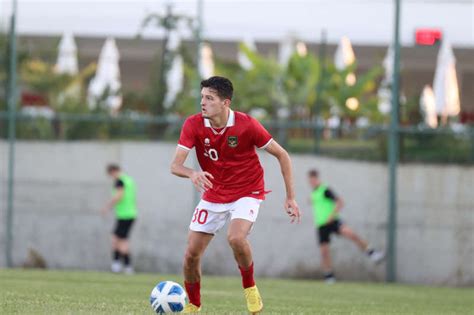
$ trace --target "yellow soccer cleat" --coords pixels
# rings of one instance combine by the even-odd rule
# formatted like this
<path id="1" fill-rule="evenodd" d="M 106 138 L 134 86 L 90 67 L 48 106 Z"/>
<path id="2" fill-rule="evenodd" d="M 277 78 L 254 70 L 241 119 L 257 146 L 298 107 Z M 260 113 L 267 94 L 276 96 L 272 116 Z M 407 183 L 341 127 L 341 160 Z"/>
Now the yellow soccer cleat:
<path id="1" fill-rule="evenodd" d="M 196 314 L 200 312 L 201 308 L 191 303 L 187 303 L 189 304 L 186 304 L 182 313 L 189 314 Z"/>
<path id="2" fill-rule="evenodd" d="M 247 303 L 247 305 L 248 309 L 251 314 L 256 314 L 263 310 L 263 304 L 262 299 L 258 290 L 257 286 L 255 286 L 244 289 L 244 293 Z"/>

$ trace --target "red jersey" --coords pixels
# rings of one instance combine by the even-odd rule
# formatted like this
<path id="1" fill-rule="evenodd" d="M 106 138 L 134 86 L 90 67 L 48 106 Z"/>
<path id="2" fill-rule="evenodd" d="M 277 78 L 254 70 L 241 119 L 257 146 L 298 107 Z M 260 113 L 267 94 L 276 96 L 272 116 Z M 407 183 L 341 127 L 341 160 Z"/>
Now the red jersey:
<path id="1" fill-rule="evenodd" d="M 190 150 L 195 147 L 198 160 L 202 170 L 214 175 L 214 179 L 210 179 L 213 184 L 213 188 L 206 191 L 202 198 L 208 202 L 219 203 L 229 203 L 244 197 L 252 197 L 264 200 L 265 193 L 264 188 L 264 173 L 256 152 L 256 147 L 263 149 L 273 140 L 268 132 L 258 121 L 247 114 L 230 110 L 227 126 L 219 130 L 212 127 L 209 120 L 203 118 L 201 114 L 190 116 L 185 122 L 182 128 L 178 146 L 183 149 Z"/>

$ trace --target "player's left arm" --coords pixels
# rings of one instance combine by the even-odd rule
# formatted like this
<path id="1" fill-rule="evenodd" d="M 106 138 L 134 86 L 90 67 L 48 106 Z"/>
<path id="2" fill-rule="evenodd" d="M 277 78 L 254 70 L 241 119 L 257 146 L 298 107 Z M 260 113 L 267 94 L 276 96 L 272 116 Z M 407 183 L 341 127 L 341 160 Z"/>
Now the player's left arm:
<path id="1" fill-rule="evenodd" d="M 328 198 L 334 201 L 335 203 L 334 211 L 333 212 L 330 216 L 328 220 L 328 222 L 333 221 L 337 216 L 341 210 L 344 206 L 344 202 L 343 199 L 335 194 L 332 189 L 328 188 L 325 192 L 326 199 L 327 198 Z"/>
<path id="2" fill-rule="evenodd" d="M 291 218 L 291 222 L 301 222 L 301 214 L 297 203 L 295 199 L 295 195 L 293 178 L 292 165 L 290 157 L 287 151 L 282 147 L 274 140 L 273 140 L 266 146 L 265 150 L 269 153 L 276 157 L 279 162 L 281 170 L 285 183 L 286 193 L 285 208 L 288 214 Z"/>

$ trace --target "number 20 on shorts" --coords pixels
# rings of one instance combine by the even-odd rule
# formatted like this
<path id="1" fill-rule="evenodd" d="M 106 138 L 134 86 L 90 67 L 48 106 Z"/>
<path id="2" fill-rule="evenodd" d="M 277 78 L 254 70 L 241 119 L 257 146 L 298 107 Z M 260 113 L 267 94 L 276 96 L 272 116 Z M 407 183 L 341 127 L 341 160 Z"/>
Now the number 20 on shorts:
<path id="1" fill-rule="evenodd" d="M 197 221 L 199 224 L 203 224 L 206 223 L 208 216 L 208 211 L 204 209 L 200 209 L 196 208 L 195 212 L 194 212 L 192 221 L 193 223 Z"/>

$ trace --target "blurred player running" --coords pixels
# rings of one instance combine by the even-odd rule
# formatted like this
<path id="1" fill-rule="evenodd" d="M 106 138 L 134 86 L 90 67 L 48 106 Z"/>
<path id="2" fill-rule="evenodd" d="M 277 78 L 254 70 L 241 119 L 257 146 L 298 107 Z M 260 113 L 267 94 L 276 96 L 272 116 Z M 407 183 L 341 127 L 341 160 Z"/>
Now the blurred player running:
<path id="1" fill-rule="evenodd" d="M 254 280 L 254 265 L 251 248 L 247 237 L 258 215 L 260 204 L 265 198 L 265 192 L 263 170 L 256 152 L 256 147 L 267 151 L 278 159 L 286 188 L 286 196 L 284 207 L 292 222 L 300 222 L 300 214 L 294 193 L 291 161 L 287 152 L 278 144 L 258 121 L 246 114 L 229 109 L 233 93 L 232 83 L 226 78 L 215 76 L 201 82 L 201 113 L 189 117 L 184 123 L 174 158 L 171 165 L 171 172 L 176 176 L 189 178 L 198 190 L 203 192 L 202 198 L 195 210 L 191 221 L 184 261 L 184 272 L 185 286 L 190 302 L 185 308 L 184 313 L 198 313 L 201 309 L 200 291 L 201 273 L 201 258 L 215 233 L 230 219 L 227 238 L 241 273 L 243 287 L 248 309 L 252 313 L 259 313 L 263 307 L 262 300 Z M 185 167 L 184 163 L 190 151 L 194 146 L 202 171 Z"/>
<path id="2" fill-rule="evenodd" d="M 313 169 L 308 172 L 309 183 L 312 189 L 311 198 L 313 208 L 315 227 L 316 225 L 322 261 L 322 267 L 325 274 L 325 281 L 328 283 L 333 283 L 336 281 L 332 267 L 329 244 L 331 234 L 338 234 L 352 241 L 364 252 L 368 255 L 373 262 L 380 263 L 384 258 L 384 253 L 371 248 L 367 242 L 356 234 L 348 225 L 343 223 L 340 219 L 339 213 L 343 205 L 342 199 L 336 196 L 333 191 L 320 181 L 318 171 Z"/>

